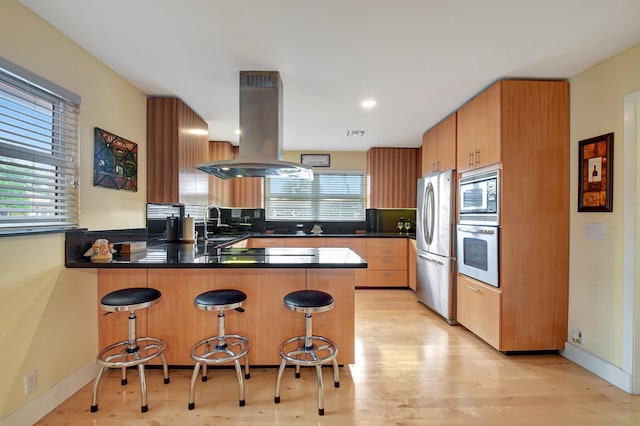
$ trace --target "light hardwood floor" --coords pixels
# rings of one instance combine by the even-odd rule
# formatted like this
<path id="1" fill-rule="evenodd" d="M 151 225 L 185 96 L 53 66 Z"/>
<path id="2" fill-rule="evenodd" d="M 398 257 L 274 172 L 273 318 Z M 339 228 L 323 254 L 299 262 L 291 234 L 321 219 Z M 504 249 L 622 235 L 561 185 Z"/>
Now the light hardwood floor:
<path id="1" fill-rule="evenodd" d="M 272 403 L 277 368 L 254 368 L 246 385 L 246 406 L 239 408 L 237 386 L 233 369 L 210 370 L 208 382 L 196 384 L 196 409 L 187 410 L 191 369 L 170 369 L 171 384 L 163 385 L 161 370 L 150 370 L 147 381 L 149 412 L 140 414 L 139 384 L 135 369 L 130 372 L 129 385 L 121 387 L 117 370 L 106 374 L 101 385 L 98 413 L 90 413 L 91 384 L 87 385 L 40 421 L 37 425 L 230 425 L 274 424 L 279 425 L 536 425 L 550 426 L 557 425 L 640 425 L 640 397 L 629 395 L 559 355 L 528 355 L 506 356 L 496 351 L 459 326 L 452 327 L 416 301 L 411 290 L 356 290 L 356 364 L 340 368 L 341 387 L 333 388 L 330 368 L 324 369 L 325 393 L 325 417 L 317 416 L 315 371 L 303 368 L 301 379 L 293 379 L 293 370 L 287 369 L 282 384 L 280 405 Z"/>

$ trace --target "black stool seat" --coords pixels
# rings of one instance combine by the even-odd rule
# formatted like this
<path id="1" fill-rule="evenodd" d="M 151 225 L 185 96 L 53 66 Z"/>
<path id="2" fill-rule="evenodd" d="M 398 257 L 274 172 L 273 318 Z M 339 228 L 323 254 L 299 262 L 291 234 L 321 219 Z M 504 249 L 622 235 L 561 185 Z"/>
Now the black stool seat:
<path id="1" fill-rule="evenodd" d="M 214 290 L 205 292 L 197 296 L 194 301 L 194 305 L 199 309 L 204 310 L 226 310 L 235 309 L 241 306 L 242 303 L 247 299 L 247 295 L 243 292 L 239 290 L 227 289 L 222 289 L 220 290 Z"/>
<path id="2" fill-rule="evenodd" d="M 323 312 L 332 309 L 334 304 L 334 300 L 332 296 L 326 292 L 315 290 L 301 290 L 289 293 L 283 299 L 285 306 L 289 309 L 296 312 L 311 313 Z"/>
<path id="3" fill-rule="evenodd" d="M 158 290 L 153 288 L 138 288 L 127 288 L 110 292 L 101 299 L 101 308 L 108 311 L 121 311 L 136 310 L 151 306 L 160 299 L 162 293 Z"/>

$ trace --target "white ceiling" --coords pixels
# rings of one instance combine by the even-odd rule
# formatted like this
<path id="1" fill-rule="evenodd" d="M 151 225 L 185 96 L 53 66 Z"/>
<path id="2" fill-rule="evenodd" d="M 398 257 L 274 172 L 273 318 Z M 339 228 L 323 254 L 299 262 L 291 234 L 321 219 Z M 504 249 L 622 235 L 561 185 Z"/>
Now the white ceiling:
<path id="1" fill-rule="evenodd" d="M 148 95 L 178 96 L 209 123 L 210 139 L 237 142 L 239 82 L 239 70 L 278 70 L 284 84 L 284 148 L 288 150 L 365 150 L 373 146 L 418 147 L 422 133 L 495 80 L 507 77 L 568 78 L 640 41 L 640 0 L 230 0 L 19 0 Z M 379 101 L 375 109 L 364 112 L 358 103 L 369 96 Z M 346 130 L 367 130 L 364 136 L 346 137 Z"/>

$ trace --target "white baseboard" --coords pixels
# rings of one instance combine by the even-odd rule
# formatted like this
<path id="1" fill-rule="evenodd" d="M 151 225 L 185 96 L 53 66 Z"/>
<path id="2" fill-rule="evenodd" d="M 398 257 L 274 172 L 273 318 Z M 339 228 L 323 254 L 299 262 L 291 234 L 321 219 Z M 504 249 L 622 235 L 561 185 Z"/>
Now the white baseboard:
<path id="1" fill-rule="evenodd" d="M 56 384 L 51 388 L 43 393 L 0 421 L 0 426 L 15 426 L 32 425 L 54 409 L 95 378 L 97 367 L 95 360 L 91 362 Z M 91 401 L 87 401 L 88 406 Z"/>
<path id="2" fill-rule="evenodd" d="M 561 351 L 561 355 L 616 386 L 628 393 L 633 393 L 633 384 L 632 375 L 618 367 L 592 354 L 569 342 L 565 342 L 565 349 Z"/>

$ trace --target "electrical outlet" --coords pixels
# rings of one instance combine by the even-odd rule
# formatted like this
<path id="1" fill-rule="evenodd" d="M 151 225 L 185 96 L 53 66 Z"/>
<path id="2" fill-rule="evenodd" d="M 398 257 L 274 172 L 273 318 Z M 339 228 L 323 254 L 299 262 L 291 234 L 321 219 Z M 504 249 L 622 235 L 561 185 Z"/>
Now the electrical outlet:
<path id="1" fill-rule="evenodd" d="M 582 344 L 582 336 L 581 331 L 577 330 L 572 334 L 572 336 L 571 338 L 573 343 L 578 344 Z"/>
<path id="2" fill-rule="evenodd" d="M 37 387 L 37 373 L 36 371 L 32 371 L 24 376 L 24 387 L 25 395 L 30 393 L 34 391 Z"/>

